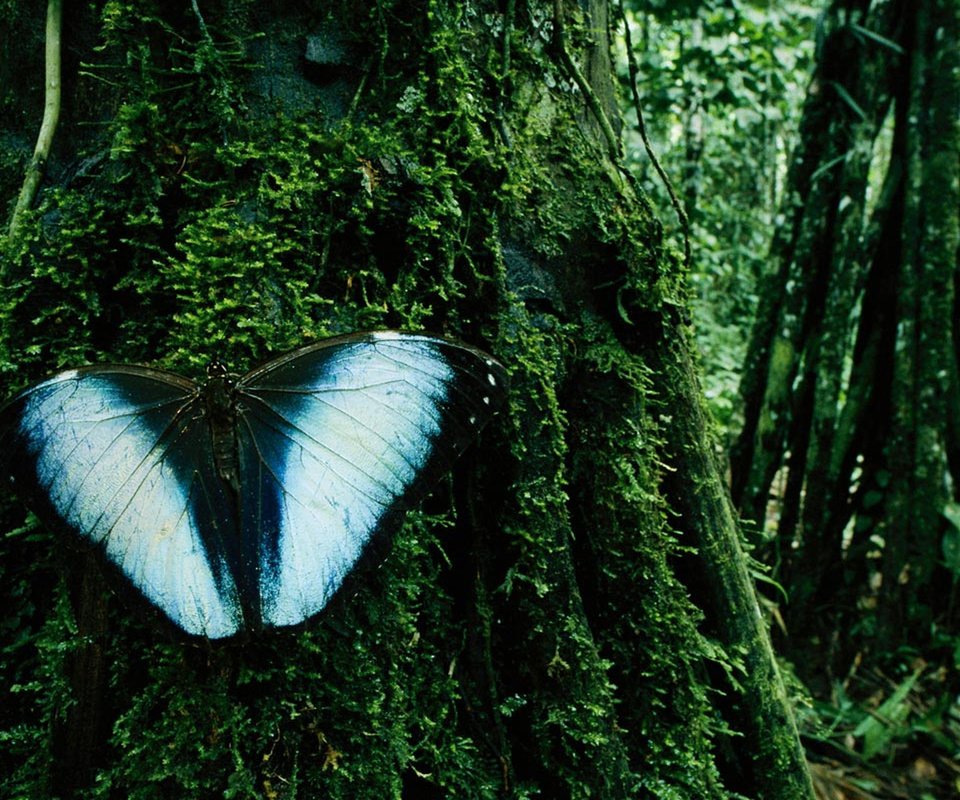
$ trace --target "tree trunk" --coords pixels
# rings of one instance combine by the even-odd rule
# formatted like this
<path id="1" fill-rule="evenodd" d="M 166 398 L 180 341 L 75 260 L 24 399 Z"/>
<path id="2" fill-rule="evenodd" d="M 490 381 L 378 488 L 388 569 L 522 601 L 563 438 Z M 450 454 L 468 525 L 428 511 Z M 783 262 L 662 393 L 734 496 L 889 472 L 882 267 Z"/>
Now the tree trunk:
<path id="1" fill-rule="evenodd" d="M 201 2 L 185 5 L 68 7 L 64 118 L 44 190 L 6 245 L 0 363 L 16 387 L 60 366 L 102 361 L 147 362 L 198 375 L 213 357 L 241 373 L 255 361 L 329 333 L 390 326 L 451 334 L 497 354 L 511 372 L 510 406 L 395 537 L 390 557 L 304 627 L 217 645 L 173 638 L 121 591 L 92 617 L 71 603 L 42 552 L 70 550 L 30 523 L 3 540 L 4 678 L 19 694 L 0 714 L 6 745 L 2 759 L 11 795 L 44 796 L 66 745 L 57 731 L 73 692 L 82 696 L 68 720 L 90 713 L 111 735 L 97 747 L 74 745 L 75 779 L 57 778 L 62 797 L 86 788 L 98 797 L 376 797 L 727 798 L 733 790 L 757 797 L 811 797 L 794 723 L 759 611 L 702 412 L 682 306 L 682 270 L 661 249 L 659 225 L 621 163 L 606 4 L 346 3 L 315 13 L 292 3 Z M 726 729 L 752 743 L 735 758 Z M 715 685 L 732 697 L 728 708 L 711 707 Z M 23 517 L 4 499 L 9 528 Z M 698 630 L 703 615 L 719 647 Z M 8 37 L 5 59 L 16 58 L 18 44 Z"/>

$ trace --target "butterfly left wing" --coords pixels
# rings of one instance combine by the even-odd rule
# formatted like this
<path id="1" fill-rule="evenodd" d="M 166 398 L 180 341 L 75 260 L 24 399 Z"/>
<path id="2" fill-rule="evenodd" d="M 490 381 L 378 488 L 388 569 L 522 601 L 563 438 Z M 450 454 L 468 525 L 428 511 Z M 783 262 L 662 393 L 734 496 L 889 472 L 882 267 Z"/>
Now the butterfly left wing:
<path id="1" fill-rule="evenodd" d="M 262 624 L 277 626 L 293 625 L 320 611 L 343 582 L 369 543 L 396 512 L 414 502 L 474 438 L 506 396 L 504 368 L 488 356 L 462 344 L 422 335 L 385 332 L 342 337 L 299 349 L 247 375 L 238 383 L 238 435 L 242 486 L 241 536 L 258 553 Z"/>
<path id="2" fill-rule="evenodd" d="M 0 410 L 0 454 L 18 490 L 44 520 L 102 549 L 106 557 L 141 593 L 188 633 L 216 638 L 234 634 L 242 624 L 240 606 L 230 567 L 230 541 L 236 539 L 235 515 L 216 475 L 207 426 L 201 416 L 194 383 L 173 374 L 134 366 L 87 367 L 61 373 L 21 392 Z"/>

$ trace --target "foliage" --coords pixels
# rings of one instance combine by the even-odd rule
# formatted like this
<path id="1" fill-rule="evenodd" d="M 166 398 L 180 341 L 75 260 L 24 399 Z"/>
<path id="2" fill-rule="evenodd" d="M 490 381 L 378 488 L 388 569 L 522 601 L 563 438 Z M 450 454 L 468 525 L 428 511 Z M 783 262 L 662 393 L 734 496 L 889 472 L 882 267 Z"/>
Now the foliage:
<path id="1" fill-rule="evenodd" d="M 695 257 L 690 276 L 698 343 L 703 354 L 705 390 L 713 414 L 724 429 L 736 429 L 738 416 L 737 390 L 760 279 L 769 270 L 767 259 L 789 155 L 795 136 L 799 108 L 810 69 L 815 8 L 808 3 L 734 3 L 708 2 L 685 6 L 673 3 L 641 6 L 628 14 L 640 77 L 639 89 L 651 144 L 686 208 Z M 659 208 L 670 208 L 663 186 L 654 173 L 636 132 L 628 133 L 628 159 Z M 663 214 L 668 236 L 675 239 L 680 235 L 674 215 Z M 635 109 L 624 108 L 625 119 L 635 121 Z"/>
<path id="2" fill-rule="evenodd" d="M 816 773 L 826 797 L 845 790 L 868 797 L 907 797 L 930 798 L 948 796 L 955 791 L 957 766 L 954 760 L 960 731 L 950 696 L 950 672 L 915 657 L 901 662 L 890 658 L 883 669 L 875 667 L 862 674 L 855 672 L 833 685 L 830 698 L 812 703 L 805 713 L 811 751 L 823 765 Z"/>

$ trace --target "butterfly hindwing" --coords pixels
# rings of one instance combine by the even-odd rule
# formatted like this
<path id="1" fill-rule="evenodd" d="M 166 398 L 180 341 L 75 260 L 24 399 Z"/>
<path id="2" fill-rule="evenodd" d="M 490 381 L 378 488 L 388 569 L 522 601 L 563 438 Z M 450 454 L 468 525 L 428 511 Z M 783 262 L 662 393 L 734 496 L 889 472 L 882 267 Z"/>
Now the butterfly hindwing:
<path id="1" fill-rule="evenodd" d="M 243 514 L 244 536 L 256 536 L 261 557 L 260 587 L 263 622 L 269 625 L 292 625 L 321 610 L 388 519 L 413 502 L 436 475 L 447 468 L 494 411 L 503 391 L 502 367 L 471 348 L 432 337 L 386 332 L 345 337 L 304 348 L 254 371 L 240 381 L 238 419 L 246 497 L 264 497 L 256 513 Z M 259 491 L 249 491 L 259 481 Z"/>
<path id="2" fill-rule="evenodd" d="M 142 593 L 187 632 L 214 638 L 233 634 L 240 626 L 239 603 L 223 544 L 225 531 L 236 526 L 213 467 L 206 424 L 197 412 L 196 390 L 189 381 L 157 370 L 123 366 L 79 369 L 59 374 L 22 392 L 2 410 L 2 453 L 20 491 L 32 499 L 44 518 L 55 520 L 84 540 L 101 548 L 109 561 Z"/>

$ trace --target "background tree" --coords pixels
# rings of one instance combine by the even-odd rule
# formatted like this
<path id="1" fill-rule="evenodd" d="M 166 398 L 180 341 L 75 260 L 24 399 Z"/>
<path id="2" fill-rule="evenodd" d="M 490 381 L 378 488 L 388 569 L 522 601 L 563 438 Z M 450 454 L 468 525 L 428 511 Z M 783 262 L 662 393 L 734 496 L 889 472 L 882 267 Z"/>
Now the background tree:
<path id="1" fill-rule="evenodd" d="M 733 493 L 744 515 L 766 531 L 764 557 L 785 589 L 785 646 L 800 676 L 837 711 L 822 740 L 854 762 L 884 761 L 902 772 L 888 782 L 902 785 L 908 764 L 925 763 L 927 779 L 954 772 L 950 753 L 958 732 L 942 711 L 952 705 L 956 682 L 956 459 L 958 206 L 958 9 L 951 3 L 835 2 L 819 21 L 815 76 L 806 101 L 772 253 L 773 272 L 766 279 L 743 373 L 744 425 L 732 454 Z M 849 713 L 852 695 L 860 695 L 867 709 Z"/>
<path id="2" fill-rule="evenodd" d="M 92 559 L 62 567 L 64 547 L 4 497 L 2 675 L 13 694 L 1 711 L 7 796 L 166 797 L 729 797 L 734 790 L 761 797 L 811 796 L 792 718 L 756 603 L 702 409 L 685 318 L 683 270 L 661 241 L 659 224 L 621 162 L 606 3 L 377 2 L 309 4 L 106 2 L 65 8 L 64 106 L 43 192 L 4 244 L 0 365 L 11 391 L 57 367 L 109 360 L 154 363 L 196 375 L 214 355 L 236 369 L 324 334 L 387 326 L 449 332 L 499 354 L 512 374 L 511 406 L 445 486 L 405 522 L 389 559 L 311 626 L 219 646 L 181 641 L 103 590 Z M 2 43 L 4 130 L 0 180 L 13 208 L 42 108 L 41 10 L 8 2 Z"/>
<path id="3" fill-rule="evenodd" d="M 943 571 L 942 546 L 956 536 L 947 523 L 954 465 L 952 391 L 956 386 L 957 359 L 954 336 L 958 231 L 956 13 L 942 4 L 834 3 L 824 18 L 814 89 L 808 97 L 799 148 L 791 170 L 782 226 L 772 251 L 779 267 L 766 284 L 744 376 L 745 425 L 734 455 L 734 493 L 747 517 L 762 521 L 775 475 L 785 471 L 777 530 L 778 562 L 790 597 L 789 616 L 793 629 L 837 641 L 840 667 L 868 640 L 881 653 L 906 644 L 926 645 L 938 626 L 952 627 L 948 571 Z M 839 635 L 859 615 L 858 604 L 871 597 L 878 613 L 864 640 Z"/>
<path id="4" fill-rule="evenodd" d="M 852 774 L 877 797 L 940 796 L 952 792 L 955 744 L 960 732 L 948 713 L 956 691 L 955 615 L 956 531 L 952 356 L 941 351 L 955 327 L 956 146 L 955 15 L 946 6 L 891 3 L 703 3 L 642 3 L 631 18 L 650 140 L 669 174 L 695 176 L 700 185 L 686 194 L 693 246 L 692 297 L 710 404 L 731 442 L 735 493 L 746 516 L 754 521 L 755 553 L 785 590 L 771 589 L 766 602 L 792 663 L 816 699 L 803 728 L 816 755 L 818 788 L 825 798 L 854 793 Z M 636 168 L 654 198 L 662 192 L 639 143 L 634 146 Z M 759 312 L 747 359 L 745 346 L 758 293 Z M 689 133 L 703 130 L 702 147 L 691 147 Z M 734 391 L 742 377 L 744 407 Z M 806 73 L 816 45 L 813 80 Z M 669 234 L 674 216 L 663 214 Z M 690 97 L 700 98 L 692 115 Z"/>

